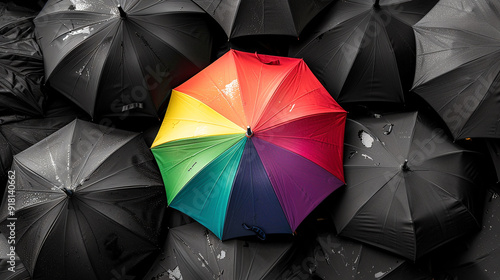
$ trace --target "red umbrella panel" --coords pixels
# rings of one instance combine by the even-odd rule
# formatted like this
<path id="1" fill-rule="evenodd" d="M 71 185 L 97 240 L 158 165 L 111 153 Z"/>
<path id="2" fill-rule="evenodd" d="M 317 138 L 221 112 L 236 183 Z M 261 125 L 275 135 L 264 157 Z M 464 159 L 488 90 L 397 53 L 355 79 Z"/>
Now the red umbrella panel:
<path id="1" fill-rule="evenodd" d="M 328 195 L 344 183 L 342 162 L 344 129 L 346 113 L 333 99 L 301 59 L 256 54 L 231 50 L 215 62 L 174 90 L 162 125 L 152 147 L 164 179 L 169 205 L 189 215 L 208 228 L 222 239 L 248 235 L 255 231 L 264 239 L 264 233 L 292 233 L 304 218 Z"/>

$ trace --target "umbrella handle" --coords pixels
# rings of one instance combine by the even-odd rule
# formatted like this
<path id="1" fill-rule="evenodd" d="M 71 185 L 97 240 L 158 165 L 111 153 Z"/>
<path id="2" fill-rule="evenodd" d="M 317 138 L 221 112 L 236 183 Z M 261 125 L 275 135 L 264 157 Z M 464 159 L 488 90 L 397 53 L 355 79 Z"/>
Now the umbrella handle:
<path id="1" fill-rule="evenodd" d="M 255 52 L 255 55 L 256 57 L 261 63 L 269 65 L 280 65 L 280 63 L 279 59 L 264 58 L 260 56 L 259 56 L 257 52 Z"/>

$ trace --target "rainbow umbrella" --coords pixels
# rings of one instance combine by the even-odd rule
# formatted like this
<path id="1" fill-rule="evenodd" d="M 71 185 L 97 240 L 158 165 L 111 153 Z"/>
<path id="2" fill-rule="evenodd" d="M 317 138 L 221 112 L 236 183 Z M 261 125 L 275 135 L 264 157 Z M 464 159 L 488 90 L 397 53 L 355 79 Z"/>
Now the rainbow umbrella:
<path id="1" fill-rule="evenodd" d="M 333 99 L 301 59 L 256 54 L 230 50 L 216 61 L 187 81 L 173 90 L 168 108 L 161 127 L 152 145 L 152 151 L 157 161 L 164 180 L 169 206 L 189 215 L 206 227 L 222 240 L 255 234 L 263 240 L 268 233 L 292 233 L 306 216 L 326 197 L 344 183 L 342 160 L 344 130 L 346 113 Z"/>

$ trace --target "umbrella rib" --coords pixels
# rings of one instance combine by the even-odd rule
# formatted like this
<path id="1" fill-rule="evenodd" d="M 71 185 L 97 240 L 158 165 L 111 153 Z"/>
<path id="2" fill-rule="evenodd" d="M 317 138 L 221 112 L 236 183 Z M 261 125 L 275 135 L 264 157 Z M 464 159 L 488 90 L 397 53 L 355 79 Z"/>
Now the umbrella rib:
<path id="1" fill-rule="evenodd" d="M 454 199 L 455 201 L 460 203 L 473 218 L 477 225 L 478 225 L 479 228 L 481 225 L 477 218 L 476 217 L 465 204 L 458 199 L 452 194 L 435 183 L 427 179 L 426 177 L 418 175 L 419 177 L 428 182 L 435 187 L 439 189 L 448 194 L 450 198 Z M 462 178 L 459 176 L 455 176 L 460 178 Z M 449 175 L 453 175 L 455 174 L 451 174 Z"/>
<path id="2" fill-rule="evenodd" d="M 245 121 L 240 118 L 241 112 L 236 111 L 236 110 L 227 99 L 225 95 L 219 88 L 213 80 L 209 75 L 206 75 L 206 76 L 216 89 L 226 102 L 235 114 L 235 115 L 239 117 L 241 122 L 244 124 L 245 124 Z M 240 90 L 241 92 L 241 88 L 240 86 Z"/>
<path id="3" fill-rule="evenodd" d="M 83 28 L 88 27 L 99 24 L 104 23 L 109 21 L 111 19 L 107 18 L 109 19 L 105 19 L 97 21 L 92 21 L 91 23 L 78 27 L 77 29 L 73 28 L 56 36 L 52 39 L 51 38 L 51 43 L 55 43 L 53 42 L 58 39 L 64 35 L 66 35 L 76 30 L 79 30 Z M 87 39 L 94 36 L 100 32 L 94 32 L 96 33 L 90 35 L 85 39 Z M 82 40 L 79 44 L 75 46 L 75 48 L 85 42 L 85 40 Z M 65 26 L 65 24 L 61 21 L 63 20 L 59 20 L 60 24 Z"/>
<path id="4" fill-rule="evenodd" d="M 223 142 L 217 143 L 213 145 L 207 147 L 183 159 L 177 163 L 174 164 L 169 167 L 166 172 L 168 172 L 184 162 L 185 161 L 198 155 L 199 154 L 208 150 L 219 145 L 225 144 L 227 142 L 234 140 L 233 138 L 230 139 Z M 242 135 L 239 137 L 243 137 Z"/>
<path id="5" fill-rule="evenodd" d="M 55 186 L 54 183 L 50 181 L 46 178 L 41 176 L 35 171 L 25 165 L 21 162 L 17 160 L 14 157 L 15 162 L 22 167 L 27 170 L 30 171 L 30 174 L 35 176 L 50 185 Z M 32 160 L 28 160 L 30 161 L 36 164 L 37 163 Z M 60 188 L 62 186 L 56 186 L 56 187 Z M 17 189 L 16 191 L 18 191 Z"/>
<path id="6" fill-rule="evenodd" d="M 81 173 L 83 170 L 83 169 L 87 163 L 91 155 L 96 147 L 98 142 L 103 139 L 103 138 L 105 134 L 104 133 L 100 135 L 100 137 L 93 143 L 97 143 L 94 145 L 93 145 L 90 151 L 88 151 L 87 155 L 84 161 L 80 166 L 81 167 L 77 175 L 76 179 L 80 178 Z M 91 175 L 98 167 L 98 166 L 90 173 Z M 74 183 L 73 181 L 72 183 Z"/>
<path id="7" fill-rule="evenodd" d="M 263 109 L 262 108 L 261 112 L 266 112 L 273 98 L 279 89 L 280 89 L 284 82 L 291 74 L 300 64 L 301 60 L 297 60 L 295 65 L 294 66 L 289 68 L 288 71 L 280 82 L 279 84 L 274 91 L 270 94 L 268 99 L 267 99 Z M 262 113 L 261 113 L 255 123 L 257 127 L 263 115 Z M 261 69 L 259 77 L 259 89 L 260 87 L 260 78 L 261 80 L 263 66 L 261 64 Z M 253 110 L 252 115 L 252 121 L 254 118 L 254 114 L 256 110 Z M 255 108 L 256 103 L 255 102 L 254 108 Z M 303 95 L 310 93 L 308 92 Z M 257 102 L 257 99 L 254 101 Z M 296 91 L 298 90 L 296 87 Z M 257 93 L 259 92 L 258 90 Z"/>
<path id="8" fill-rule="evenodd" d="M 316 88 L 306 92 L 292 100 L 286 105 L 284 106 L 279 110 L 271 116 L 265 121 L 261 123 L 260 122 L 260 117 L 258 121 L 257 120 L 258 125 L 255 129 L 259 128 L 263 126 L 267 123 L 277 115 L 287 108 L 289 105 L 289 104 L 294 103 L 298 100 L 321 89 L 322 88 Z M 303 118 L 307 116 L 300 116 L 302 117 L 297 117 L 296 119 Z M 294 119 L 292 120 L 287 120 L 290 122 L 294 120 L 296 120 Z M 274 126 L 278 126 L 280 124 L 278 124 Z M 261 131 L 264 131 L 268 129 L 265 129 Z M 270 100 L 271 102 L 272 98 L 272 96 Z M 308 116 L 312 116 L 311 115 L 307 115 L 308 118 Z M 264 109 L 267 109 L 267 105 L 266 108 Z M 333 113 L 333 112 L 334 111 L 330 112 Z M 269 101 L 268 104 L 270 103 Z"/>
<path id="9" fill-rule="evenodd" d="M 123 168 L 112 173 L 108 174 L 100 179 L 84 186 L 81 186 L 80 188 L 80 192 L 81 192 L 89 187 L 94 185 L 100 182 L 116 175 L 131 168 L 132 168 L 146 164 L 152 161 L 154 159 L 150 159 L 143 161 Z M 107 190 L 102 190 L 105 191 Z"/>
<path id="10" fill-rule="evenodd" d="M 118 223 L 113 219 L 101 211 L 92 207 L 88 204 L 82 199 L 77 198 L 79 197 L 74 197 L 76 198 L 83 204 L 87 206 L 90 209 L 94 210 L 94 212 L 100 214 L 103 218 L 107 220 L 111 223 L 115 224 L 131 233 L 138 238 L 145 241 L 150 244 L 152 243 L 148 240 L 148 239 L 143 236 L 139 235 L 135 232 L 131 230 L 127 227 L 119 223 Z M 110 205 L 111 204 L 99 201 L 98 202 L 104 203 L 108 205 Z M 91 199 L 87 198 L 85 199 L 89 199 L 90 200 Z M 114 204 L 111 206 L 115 206 Z"/>
<path id="11" fill-rule="evenodd" d="M 469 84 L 458 92 L 456 93 L 454 97 L 448 98 L 448 102 L 447 100 L 438 110 L 435 111 L 441 112 L 447 105 L 451 103 L 463 93 L 468 89 L 473 86 L 473 84 L 477 82 L 482 75 L 478 75 L 472 82 L 469 82 Z M 481 102 L 485 99 L 483 98 L 482 97 Z M 443 76 L 445 74 L 444 72 Z M 478 105 L 479 107 L 479 104 Z"/>

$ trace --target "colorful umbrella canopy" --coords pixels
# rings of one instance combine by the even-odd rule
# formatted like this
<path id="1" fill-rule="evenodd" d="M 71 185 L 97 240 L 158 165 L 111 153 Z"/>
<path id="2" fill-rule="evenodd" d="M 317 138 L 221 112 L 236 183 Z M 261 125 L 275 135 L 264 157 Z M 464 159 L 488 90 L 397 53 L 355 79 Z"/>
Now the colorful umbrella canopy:
<path id="1" fill-rule="evenodd" d="M 222 280 L 265 279 L 273 280 L 274 271 L 284 266 L 289 255 L 293 254 L 294 243 L 290 241 L 276 241 L 272 242 L 233 240 L 223 242 L 201 225 L 196 222 L 170 229 L 162 254 L 157 259 L 150 270 L 143 279 L 172 280 L 218 279 Z"/>
<path id="2" fill-rule="evenodd" d="M 14 5 L 10 2 L 6 4 L 0 2 L 0 115 L 16 114 L 20 114 L 32 116 L 39 116 L 43 115 L 43 107 L 46 96 L 42 91 L 41 86 L 44 77 L 42 56 L 40 48 L 35 40 L 33 19 L 37 13 L 33 11 Z"/>
<path id="3" fill-rule="evenodd" d="M 405 95 L 410 88 L 414 74 L 415 56 L 415 39 L 411 26 L 424 16 L 438 0 L 346 0 L 336 2 L 329 6 L 314 25 L 307 29 L 306 36 L 290 47 L 290 56 L 303 58 L 318 78 L 337 101 L 342 105 L 355 102 L 381 102 L 404 103 Z"/>
<path id="4" fill-rule="evenodd" d="M 79 120 L 75 120 L 36 144 L 14 156 L 12 187 L 7 187 L 3 197 L 15 195 L 15 212 L 8 204 L 8 199 L 3 199 L 0 211 L 0 231 L 10 233 L 10 223 L 15 222 L 15 249 L 33 279 L 70 279 L 81 280 L 114 278 L 116 274 L 137 270 L 146 258 L 158 253 L 162 222 L 166 205 L 165 192 L 153 156 L 139 134 L 110 128 Z"/>
<path id="5" fill-rule="evenodd" d="M 332 98 L 310 71 L 303 60 L 291 58 L 254 54 L 231 50 L 205 69 L 174 90 L 162 125 L 151 148 L 162 173 L 169 205 L 189 215 L 208 228 L 221 239 L 225 239 L 259 233 L 262 239 L 266 233 L 292 233 L 306 216 L 328 195 L 343 184 L 342 149 L 346 113 Z"/>
<path id="6" fill-rule="evenodd" d="M 209 64 L 211 51 L 211 34 L 203 11 L 189 0 L 135 0 L 131 1 L 121 0 L 49 0 L 35 19 L 37 37 L 44 55 L 46 81 L 51 86 L 64 94 L 92 116 L 157 116 L 169 95 L 171 88 L 178 85 Z"/>
<path id="7" fill-rule="evenodd" d="M 500 2 L 485 0 L 441 0 L 426 16 L 413 26 L 416 35 L 417 49 L 417 58 L 416 71 L 412 90 L 426 100 L 437 112 L 447 125 L 456 140 L 471 137 L 500 138 L 500 29 Z"/>
<path id="8" fill-rule="evenodd" d="M 480 171 L 484 158 L 482 154 L 465 149 L 453 143 L 439 126 L 415 112 L 349 118 L 346 123 L 344 159 L 344 168 L 346 179 L 346 187 L 337 192 L 329 207 L 336 227 L 340 235 L 379 247 L 403 256 L 411 260 L 415 260 L 444 244 L 479 229 L 482 200 L 482 183 Z"/>
<path id="9" fill-rule="evenodd" d="M 301 32 L 311 19 L 334 0 L 312 0 L 308 1 L 296 0 L 257 0 L 192 0 L 213 17 L 222 28 L 229 39 L 231 39 L 242 36 L 255 35 L 284 35 L 298 37 Z"/>

